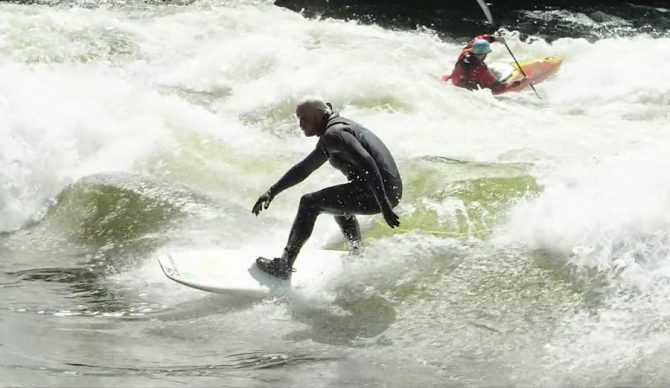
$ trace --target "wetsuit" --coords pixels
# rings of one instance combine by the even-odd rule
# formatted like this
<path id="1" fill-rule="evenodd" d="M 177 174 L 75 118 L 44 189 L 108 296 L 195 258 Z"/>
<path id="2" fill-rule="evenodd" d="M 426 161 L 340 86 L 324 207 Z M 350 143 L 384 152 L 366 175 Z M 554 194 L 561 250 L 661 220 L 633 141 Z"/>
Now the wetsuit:
<path id="1" fill-rule="evenodd" d="M 478 59 L 471 51 L 473 43 L 477 40 L 482 39 L 486 40 L 492 43 L 495 39 L 494 35 L 486 34 L 477 36 L 467 44 L 461 52 L 453 71 L 449 77 L 454 85 L 465 88 L 469 90 L 477 90 L 481 87 L 491 89 L 493 94 L 500 94 L 512 88 L 520 85 L 519 81 L 507 83 L 498 81 L 496 76 L 483 61 Z"/>
<path id="2" fill-rule="evenodd" d="M 402 181 L 395 162 L 390 152 L 378 137 L 357 123 L 332 113 L 324 122 L 316 147 L 305 159 L 295 165 L 277 182 L 269 189 L 273 196 L 288 188 L 301 182 L 328 160 L 332 166 L 341 171 L 347 178 L 349 182 L 303 195 L 300 201 L 299 208 L 290 233 L 285 251 L 285 255 L 291 268 L 302 246 L 311 235 L 317 216 L 321 213 L 333 214 L 345 237 L 356 246 L 360 240 L 360 227 L 354 214 L 376 214 L 381 212 L 383 201 L 388 201 L 391 208 L 397 205 L 402 195 Z"/>

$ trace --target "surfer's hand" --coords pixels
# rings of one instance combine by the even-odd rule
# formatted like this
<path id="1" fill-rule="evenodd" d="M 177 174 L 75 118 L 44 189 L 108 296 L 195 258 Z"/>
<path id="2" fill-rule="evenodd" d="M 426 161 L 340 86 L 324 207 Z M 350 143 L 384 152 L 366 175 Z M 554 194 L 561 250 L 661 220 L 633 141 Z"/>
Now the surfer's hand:
<path id="1" fill-rule="evenodd" d="M 268 190 L 258 198 L 258 199 L 254 206 L 253 205 L 252 213 L 257 216 L 263 209 L 267 209 L 269 206 L 274 197 L 274 195 L 271 190 Z"/>
<path id="2" fill-rule="evenodd" d="M 495 38 L 495 42 L 498 42 L 502 44 L 505 44 L 506 42 L 505 38 L 504 38 L 501 36 L 496 36 Z"/>
<path id="3" fill-rule="evenodd" d="M 399 218 L 399 216 L 390 208 L 388 208 L 383 211 L 383 216 L 387 224 L 392 228 L 394 228 L 400 225 Z"/>

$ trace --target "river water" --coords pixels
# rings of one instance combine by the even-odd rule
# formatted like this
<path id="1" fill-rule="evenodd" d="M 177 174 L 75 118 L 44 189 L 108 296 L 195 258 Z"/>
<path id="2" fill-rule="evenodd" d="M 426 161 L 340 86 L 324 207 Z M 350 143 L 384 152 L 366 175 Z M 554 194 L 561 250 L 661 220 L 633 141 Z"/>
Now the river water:
<path id="1" fill-rule="evenodd" d="M 670 83 L 665 64 L 670 61 L 670 37 L 664 27 L 670 10 L 648 9 L 661 20 L 660 28 L 618 15 L 598 17 L 570 9 L 520 11 L 519 29 L 501 29 L 517 59 L 563 54 L 565 61 L 555 77 L 538 85 L 541 100 L 529 91 L 493 97 L 487 90 L 470 92 L 445 85 L 438 76 L 451 69 L 464 41 L 430 25 L 410 28 L 307 15 L 261 0 L 178 3 L 0 3 L 0 342 L 0 386 L 217 386 L 236 387 L 321 386 L 664 386 L 670 384 L 670 139 Z M 400 229 L 390 230 L 379 216 L 360 218 L 366 245 L 362 255 L 349 261 L 346 277 L 287 298 L 243 299 L 191 290 L 163 277 L 155 256 L 174 249 L 283 246 L 301 194 L 344 181 L 340 173 L 326 165 L 298 186 L 283 193 L 257 218 L 249 212 L 257 197 L 314 147 L 314 139 L 304 139 L 293 114 L 296 101 L 306 94 L 325 96 L 341 113 L 375 131 L 396 156 L 405 184 Z M 335 222 L 323 215 L 306 247 L 338 249 L 345 248 Z M 511 62 L 505 48 L 495 43 L 488 62 Z M 550 35 L 531 27 L 534 19 L 557 22 Z"/>

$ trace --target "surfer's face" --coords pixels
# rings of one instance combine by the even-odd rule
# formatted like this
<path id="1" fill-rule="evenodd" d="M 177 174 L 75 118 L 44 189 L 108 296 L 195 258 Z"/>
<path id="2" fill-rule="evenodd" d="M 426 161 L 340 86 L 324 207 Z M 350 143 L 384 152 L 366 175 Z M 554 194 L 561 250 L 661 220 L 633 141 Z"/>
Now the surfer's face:
<path id="1" fill-rule="evenodd" d="M 487 56 L 487 54 L 475 54 L 475 55 L 480 61 L 484 61 Z"/>
<path id="2" fill-rule="evenodd" d="M 296 115 L 299 120 L 299 127 L 304 131 L 305 136 L 310 137 L 316 135 L 318 131 L 322 124 L 323 116 L 323 112 L 317 109 L 311 108 L 307 106 L 299 106 L 296 110 Z"/>

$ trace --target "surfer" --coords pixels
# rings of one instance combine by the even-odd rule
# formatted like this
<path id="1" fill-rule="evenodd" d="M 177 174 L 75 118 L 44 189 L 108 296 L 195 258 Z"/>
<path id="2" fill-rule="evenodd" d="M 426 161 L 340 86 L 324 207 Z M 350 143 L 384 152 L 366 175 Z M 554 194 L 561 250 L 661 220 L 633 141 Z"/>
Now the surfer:
<path id="1" fill-rule="evenodd" d="M 505 43 L 504 37 L 495 37 L 490 34 L 484 34 L 476 37 L 468 43 L 461 52 L 454 68 L 450 76 L 444 78 L 445 81 L 450 79 L 454 85 L 470 90 L 476 90 L 480 88 L 490 88 L 493 94 L 499 94 L 513 88 L 528 84 L 528 78 L 511 82 L 502 82 L 498 80 L 495 74 L 488 67 L 484 61 L 486 57 L 491 51 L 490 43 L 495 42 Z"/>
<path id="2" fill-rule="evenodd" d="M 301 161 L 294 165 L 268 190 L 259 197 L 252 210 L 253 214 L 258 215 L 262 209 L 267 209 L 274 197 L 283 191 L 301 182 L 327 161 L 347 177 L 348 183 L 328 187 L 321 190 L 303 195 L 282 256 L 272 260 L 260 257 L 255 261 L 261 270 L 285 279 L 293 270 L 293 265 L 300 250 L 311 234 L 318 215 L 322 213 L 332 214 L 344 235 L 355 251 L 359 247 L 361 238 L 360 229 L 356 214 L 382 214 L 387 224 L 392 228 L 399 226 L 399 217 L 393 210 L 402 197 L 402 182 L 394 158 L 381 140 L 370 131 L 354 121 L 342 117 L 332 109 L 332 105 L 317 97 L 306 97 L 297 105 L 295 113 L 306 137 L 318 136 L 316 148 Z"/>

